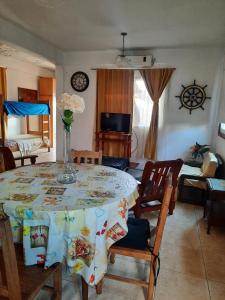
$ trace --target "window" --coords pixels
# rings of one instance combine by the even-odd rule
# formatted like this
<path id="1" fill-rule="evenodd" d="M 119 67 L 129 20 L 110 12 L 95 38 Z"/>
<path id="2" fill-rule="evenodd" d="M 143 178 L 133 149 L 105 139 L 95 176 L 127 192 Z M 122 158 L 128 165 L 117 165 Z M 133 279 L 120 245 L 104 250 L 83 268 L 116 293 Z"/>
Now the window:
<path id="1" fill-rule="evenodd" d="M 148 134 L 152 111 L 153 103 L 149 95 L 144 82 L 139 71 L 134 71 L 134 86 L 133 109 L 133 115 L 132 130 L 133 134 L 132 143 L 132 157 L 135 158 L 140 159 L 144 157 L 144 151 L 146 140 Z"/>

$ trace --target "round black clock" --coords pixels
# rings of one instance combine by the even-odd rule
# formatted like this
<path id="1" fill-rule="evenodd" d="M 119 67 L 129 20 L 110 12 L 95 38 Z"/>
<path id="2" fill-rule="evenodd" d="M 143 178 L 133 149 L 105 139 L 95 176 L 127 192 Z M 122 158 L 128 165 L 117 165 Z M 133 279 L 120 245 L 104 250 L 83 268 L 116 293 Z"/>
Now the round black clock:
<path id="1" fill-rule="evenodd" d="M 87 74 L 81 71 L 78 71 L 74 73 L 71 78 L 71 85 L 74 90 L 79 92 L 83 92 L 84 91 L 88 88 L 89 84 L 89 79 Z"/>

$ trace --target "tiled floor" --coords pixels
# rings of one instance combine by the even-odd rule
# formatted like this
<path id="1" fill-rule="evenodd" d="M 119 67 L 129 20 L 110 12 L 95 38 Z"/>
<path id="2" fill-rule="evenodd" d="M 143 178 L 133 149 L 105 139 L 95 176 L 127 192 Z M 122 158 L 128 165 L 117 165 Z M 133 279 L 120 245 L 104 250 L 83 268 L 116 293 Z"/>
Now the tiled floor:
<path id="1" fill-rule="evenodd" d="M 202 207 L 192 205 L 178 202 L 173 216 L 168 217 L 164 233 L 160 256 L 161 258 L 161 269 L 155 293 L 155 300 L 225 300 L 225 229 L 217 227 L 213 227 L 210 235 L 206 235 L 206 222 L 202 218 Z M 89 299 L 109 300 L 145 300 L 145 291 L 138 287 L 105 279 L 102 295 L 97 296 L 94 288 L 89 288 Z M 117 257 L 116 262 L 113 266 L 109 266 L 111 272 L 118 274 L 131 276 L 144 279 L 148 273 L 148 267 L 144 262 L 138 261 L 128 258 Z M 81 282 L 79 276 L 70 277 L 65 271 L 63 274 L 63 300 L 81 300 Z M 37 162 L 55 161 L 55 151 L 53 148 L 49 154 L 45 148 L 39 155 Z M 151 223 L 154 224 L 156 220 L 156 215 L 152 214 L 144 217 L 149 217 Z M 47 299 L 46 293 L 42 292 L 37 300 L 43 300 Z"/>
<path id="2" fill-rule="evenodd" d="M 52 147 L 50 152 L 45 148 L 42 149 L 37 150 L 39 151 L 33 152 L 31 153 L 33 154 L 37 154 L 38 156 L 38 158 L 36 160 L 37 163 L 47 162 L 51 161 L 55 161 L 56 159 L 56 150 L 53 148 Z M 30 164 L 30 160 L 28 159 L 26 159 L 24 163 L 26 164 L 24 165 Z M 18 159 L 15 164 L 19 167 L 21 164 L 21 163 Z"/>
<path id="3" fill-rule="evenodd" d="M 161 251 L 161 268 L 154 300 L 225 300 L 225 229 L 213 227 L 210 235 L 206 235 L 206 224 L 202 217 L 202 208 L 188 204 L 181 203 L 177 203 L 174 215 L 167 218 L 167 223 L 165 229 Z M 96 296 L 95 289 L 89 287 L 89 299 L 109 300 L 127 300 L 145 300 L 145 294 L 143 290 L 135 286 L 106 279 L 105 278 L 102 296 Z M 110 267 L 110 271 L 123 275 L 128 275 L 140 278 L 145 278 L 148 269 L 144 262 L 138 262 L 129 258 L 116 257 L 116 263 Z M 71 278 L 64 271 L 63 278 L 63 300 L 81 300 L 81 284 L 79 276 Z M 155 223 L 155 215 L 151 215 L 150 220 Z M 38 299 L 46 299 L 45 295 L 41 295 Z"/>

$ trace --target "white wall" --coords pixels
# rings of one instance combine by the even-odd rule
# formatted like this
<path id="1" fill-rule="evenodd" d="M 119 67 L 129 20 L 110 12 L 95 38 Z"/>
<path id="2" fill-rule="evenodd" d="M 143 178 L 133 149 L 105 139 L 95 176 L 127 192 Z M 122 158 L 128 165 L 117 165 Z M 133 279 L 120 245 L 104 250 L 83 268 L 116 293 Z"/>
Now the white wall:
<path id="1" fill-rule="evenodd" d="M 220 101 L 219 106 L 218 113 L 217 115 L 213 133 L 212 138 L 214 142 L 216 152 L 220 154 L 225 162 L 225 139 L 222 138 L 218 136 L 217 131 L 218 133 L 218 124 L 221 122 L 225 123 L 225 55 L 223 61 L 221 61 L 221 65 L 222 64 L 220 69 L 218 69 L 218 78 L 216 83 L 215 83 L 218 87 L 218 92 L 217 96 Z"/>
<path id="2" fill-rule="evenodd" d="M 193 49 L 156 49 L 150 52 L 155 56 L 157 63 L 161 66 L 168 65 L 176 68 L 168 88 L 168 98 L 164 104 L 164 120 L 163 125 L 159 131 L 159 159 L 175 158 L 180 157 L 185 158 L 191 145 L 197 141 L 200 143 L 210 143 L 210 136 L 209 129 L 211 125 L 209 122 L 210 111 L 216 99 L 206 100 L 204 107 L 205 111 L 199 110 L 193 111 L 191 115 L 185 108 L 179 110 L 179 99 L 174 97 L 180 94 L 181 90 L 181 84 L 186 85 L 192 83 L 194 79 L 201 85 L 209 85 L 206 89 L 207 96 L 212 96 L 213 86 L 217 68 L 223 54 L 223 49 L 211 48 L 195 48 Z M 75 93 L 70 84 L 71 75 L 78 70 L 82 70 L 88 74 L 90 81 L 89 88 L 84 92 L 79 94 L 84 98 L 86 105 L 86 109 L 84 113 L 75 117 L 71 146 L 78 149 L 92 149 L 93 145 L 95 122 L 96 92 L 96 71 L 90 69 L 94 67 L 98 67 L 104 64 L 110 64 L 115 62 L 115 58 L 118 53 L 117 51 L 97 51 L 93 52 L 70 52 L 64 53 L 63 62 L 62 66 L 57 67 L 58 80 L 57 83 L 60 87 L 57 90 L 58 97 L 61 92 Z M 63 155 L 62 138 L 62 127 L 61 122 L 58 118 L 57 127 L 57 158 L 61 160 Z"/>
<path id="3" fill-rule="evenodd" d="M 78 94 L 84 98 L 86 107 L 84 113 L 75 115 L 72 133 L 71 146 L 72 148 L 81 149 L 93 149 L 94 145 L 93 144 L 95 128 L 95 119 L 96 97 L 96 71 L 91 69 L 102 64 L 114 63 L 116 55 L 118 55 L 118 51 L 94 51 L 90 52 L 64 52 L 64 62 L 63 66 L 56 66 L 57 97 L 63 92 L 71 93 L 78 93 L 71 88 L 70 79 L 74 72 L 81 70 L 87 73 L 89 77 L 89 86 L 87 90 Z M 57 159 L 61 160 L 63 157 L 63 127 L 59 115 L 57 121 L 57 134 L 56 143 L 57 147 L 56 152 Z"/>
<path id="4" fill-rule="evenodd" d="M 213 88 L 217 69 L 224 51 L 223 49 L 207 48 L 198 48 L 194 49 L 170 49 L 156 50 L 154 53 L 158 62 L 170 64 L 176 68 L 176 69 L 169 84 L 168 97 L 165 106 L 164 124 L 159 133 L 159 159 L 167 159 L 180 157 L 185 158 L 190 155 L 189 148 L 197 141 L 201 144 L 211 144 L 211 135 L 210 129 L 213 125 L 210 119 L 210 113 L 216 103 L 217 99 L 213 98 L 213 93 Z M 193 82 L 194 78 L 200 86 L 208 85 L 205 90 L 207 95 L 208 96 L 212 97 L 211 99 L 205 101 L 204 107 L 204 111 L 200 109 L 194 110 L 190 116 L 188 109 L 183 108 L 180 110 L 178 109 L 180 105 L 179 98 L 175 98 L 176 95 L 180 95 L 181 91 L 182 91 L 181 84 L 185 86 Z"/>
<path id="5" fill-rule="evenodd" d="M 38 76 L 54 77 L 54 72 L 50 70 L 43 68 L 37 66 L 31 63 L 20 61 L 11 57 L 7 57 L 0 54 L 0 66 L 7 68 L 7 96 L 8 100 L 18 100 L 18 87 L 26 88 L 31 89 L 38 90 Z M 14 136 L 18 134 L 24 133 L 24 122 L 23 118 L 8 117 L 8 136 Z"/>

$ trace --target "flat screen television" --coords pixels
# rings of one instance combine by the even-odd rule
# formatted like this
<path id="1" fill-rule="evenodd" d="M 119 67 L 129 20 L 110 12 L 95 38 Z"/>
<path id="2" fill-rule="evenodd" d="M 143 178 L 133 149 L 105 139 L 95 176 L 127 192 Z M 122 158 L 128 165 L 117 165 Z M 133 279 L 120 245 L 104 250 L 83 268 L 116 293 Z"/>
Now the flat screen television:
<path id="1" fill-rule="evenodd" d="M 101 115 L 101 131 L 112 131 L 129 133 L 130 129 L 130 114 L 118 113 L 114 113 L 102 112 Z"/>

